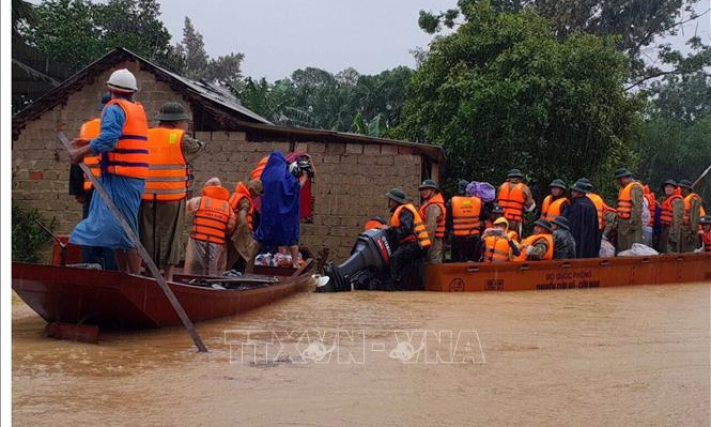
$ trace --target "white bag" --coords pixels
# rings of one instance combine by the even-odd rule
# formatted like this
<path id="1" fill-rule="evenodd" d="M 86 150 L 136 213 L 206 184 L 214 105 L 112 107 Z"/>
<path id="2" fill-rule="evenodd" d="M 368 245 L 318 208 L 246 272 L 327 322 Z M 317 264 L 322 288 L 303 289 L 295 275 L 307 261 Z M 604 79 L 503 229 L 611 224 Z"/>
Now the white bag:
<path id="1" fill-rule="evenodd" d="M 620 252 L 618 256 L 624 257 L 627 256 L 649 256 L 660 255 L 657 251 L 650 247 L 639 243 L 634 243 L 631 249 Z"/>
<path id="2" fill-rule="evenodd" d="M 615 247 L 608 240 L 604 239 L 601 241 L 601 245 L 599 253 L 599 257 L 602 258 L 611 258 L 615 257 Z"/>

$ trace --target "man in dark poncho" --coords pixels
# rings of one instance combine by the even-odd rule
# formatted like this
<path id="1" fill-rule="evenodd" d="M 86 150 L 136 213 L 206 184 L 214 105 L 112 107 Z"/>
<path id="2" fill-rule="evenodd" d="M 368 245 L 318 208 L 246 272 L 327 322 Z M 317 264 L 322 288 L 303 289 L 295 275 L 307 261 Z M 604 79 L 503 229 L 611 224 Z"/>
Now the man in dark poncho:
<path id="1" fill-rule="evenodd" d="M 566 215 L 570 225 L 570 231 L 576 243 L 576 258 L 595 258 L 599 256 L 601 241 L 601 235 L 598 221 L 597 210 L 594 204 L 586 195 L 591 188 L 585 182 L 577 181 L 571 188 L 572 200 Z"/>
<path id="2" fill-rule="evenodd" d="M 277 151 L 271 154 L 261 175 L 261 179 L 263 187 L 261 220 L 254 236 L 256 241 L 260 243 L 262 248 L 269 247 L 289 247 L 292 257 L 292 262 L 295 266 L 298 259 L 300 186 L 299 179 L 289 170 L 290 166 L 282 153 Z"/>

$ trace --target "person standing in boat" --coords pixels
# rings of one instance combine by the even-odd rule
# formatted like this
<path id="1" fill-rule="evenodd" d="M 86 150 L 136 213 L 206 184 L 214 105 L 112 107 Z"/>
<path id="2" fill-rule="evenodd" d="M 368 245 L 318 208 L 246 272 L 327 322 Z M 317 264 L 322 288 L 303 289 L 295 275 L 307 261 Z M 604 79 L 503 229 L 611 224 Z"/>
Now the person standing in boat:
<path id="1" fill-rule="evenodd" d="M 500 186 L 497 197 L 497 202 L 500 207 L 504 209 L 504 216 L 509 221 L 510 229 L 516 231 L 520 237 L 522 234 L 522 227 L 524 216 L 524 212 L 531 212 L 536 209 L 536 204 L 532 195 L 530 188 L 523 182 L 524 176 L 519 169 L 511 169 L 508 173 L 506 182 Z"/>
<path id="2" fill-rule="evenodd" d="M 449 209 L 451 220 L 451 241 L 452 261 L 457 262 L 478 261 L 481 257 L 481 248 L 482 244 L 480 238 L 482 221 L 486 220 L 486 211 L 485 206 L 481 199 L 474 195 L 466 195 L 466 188 L 468 183 L 465 181 L 460 181 L 458 188 L 458 195 L 451 198 Z M 500 214 L 503 216 L 503 209 Z"/>
<path id="3" fill-rule="evenodd" d="M 501 217 L 494 221 L 492 227 L 485 230 L 482 236 L 482 242 L 481 257 L 480 261 L 487 263 L 505 262 L 510 261 L 521 254 L 518 244 L 514 238 L 514 232 L 508 230 L 508 219 Z"/>
<path id="4" fill-rule="evenodd" d="M 553 228 L 550 222 L 543 220 L 538 220 L 534 222 L 534 234 L 522 240 L 520 248 L 521 252 L 519 256 L 514 259 L 514 261 L 543 260 L 552 260 L 555 248 L 553 237 Z"/>
<path id="5" fill-rule="evenodd" d="M 203 188 L 201 196 L 190 199 L 187 203 L 187 214 L 193 214 L 191 231 L 186 250 L 185 259 L 185 273 L 191 275 L 221 275 L 225 270 L 227 258 L 226 243 L 228 237 L 234 229 L 237 218 L 230 205 L 229 201 L 230 195 L 228 190 L 221 186 L 221 181 L 216 176 L 206 182 Z"/>
<path id="6" fill-rule="evenodd" d="M 584 177 L 576 181 L 583 184 L 588 191 L 586 197 L 592 201 L 596 209 L 598 220 L 598 227 L 601 233 L 601 238 L 609 241 L 611 240 L 615 241 L 615 234 L 617 218 L 617 214 L 616 209 L 610 207 L 600 195 L 594 192 L 594 187 L 591 181 Z"/>
<path id="7" fill-rule="evenodd" d="M 557 217 L 561 215 L 565 216 L 567 212 L 570 202 L 565 195 L 567 188 L 566 184 L 560 179 L 555 179 L 549 184 L 550 194 L 544 198 L 541 208 L 541 215 L 540 219 L 544 219 L 551 222 Z"/>
<path id="8" fill-rule="evenodd" d="M 148 170 L 148 149 L 147 145 L 148 125 L 146 115 L 142 106 L 133 99 L 138 88 L 135 76 L 128 69 L 120 69 L 112 73 L 106 84 L 111 96 L 102 113 L 100 135 L 94 139 L 78 138 L 73 141 L 70 156 L 73 163 L 80 163 L 86 156 L 100 155 L 101 174 L 100 183 L 134 232 L 138 235 L 138 212 Z M 120 271 L 135 274 L 139 274 L 141 267 L 141 261 L 134 244 L 123 230 L 118 221 L 98 193 L 94 192 L 87 218 L 77 225 L 70 237 L 70 242 L 78 245 L 108 247 L 114 249 Z"/>
<path id="9" fill-rule="evenodd" d="M 149 164 L 149 171 L 139 213 L 139 226 L 141 242 L 157 266 L 164 269 L 164 275 L 167 280 L 172 280 L 174 269 L 184 258 L 185 242 L 183 236 L 186 215 L 185 211 L 189 182 L 189 164 L 197 158 L 204 150 L 204 143 L 186 134 L 187 126 L 190 118 L 184 106 L 175 102 L 170 102 L 161 106 L 157 117 L 158 126 L 148 130 Z"/>
<path id="10" fill-rule="evenodd" d="M 232 236 L 229 248 L 230 255 L 228 265 L 231 268 L 236 268 L 241 271 L 251 272 L 254 262 L 255 257 L 259 249 L 259 245 L 254 238 L 254 215 L 255 209 L 253 199 L 262 195 L 263 187 L 261 181 L 258 179 L 250 181 L 246 184 L 242 182 L 237 183 L 235 187 L 235 191 L 230 198 L 230 204 L 231 208 L 237 217 L 236 229 Z M 240 263 L 239 267 L 235 267 L 235 263 Z"/>
<path id="11" fill-rule="evenodd" d="M 90 180 L 84 174 L 78 164 L 71 164 L 69 178 L 69 194 L 75 196 L 76 201 L 82 204 L 82 220 L 88 217 L 93 192 L 93 186 Z M 82 263 L 91 263 L 101 265 L 104 270 L 114 271 L 117 270 L 115 255 L 113 250 L 106 247 L 82 246 L 81 251 Z M 105 105 L 111 100 L 111 96 L 107 92 L 102 98 L 96 109 L 98 113 L 96 117 L 82 124 L 79 134 L 79 138 L 90 140 L 98 137 L 101 130 L 101 121 L 100 116 Z M 101 172 L 99 163 L 100 155 L 86 155 L 83 161 L 90 169 L 92 175 L 99 179 Z"/>
<path id="12" fill-rule="evenodd" d="M 680 253 L 681 229 L 684 216 L 684 201 L 677 183 L 673 180 L 668 180 L 663 183 L 663 190 L 666 196 L 665 200 L 662 202 L 660 218 L 661 226 L 661 230 L 658 242 L 657 251 L 662 254 L 669 253 Z"/>
<path id="13" fill-rule="evenodd" d="M 599 226 L 598 211 L 595 205 L 591 199 L 587 197 L 587 194 L 592 187 L 581 181 L 577 181 L 571 187 L 571 192 L 572 200 L 567 212 L 566 218 L 569 224 L 571 233 L 576 243 L 575 250 L 575 258 L 597 258 L 599 255 L 602 237 Z"/>
<path id="14" fill-rule="evenodd" d="M 643 228 L 642 214 L 644 207 L 644 191 L 641 183 L 633 179 L 632 174 L 627 168 L 620 168 L 614 174 L 620 188 L 618 196 L 617 215 L 617 240 L 616 251 L 620 252 L 631 248 L 634 243 L 642 243 L 642 226 Z"/>
<path id="15" fill-rule="evenodd" d="M 702 205 L 702 201 L 699 195 L 693 191 L 693 184 L 687 180 L 680 180 L 679 185 L 684 203 L 684 212 L 680 235 L 680 248 L 682 253 L 692 252 L 699 247 L 699 222 L 700 218 L 706 215 Z"/>
<path id="16" fill-rule="evenodd" d="M 427 249 L 431 246 L 431 241 L 421 217 L 414 205 L 408 200 L 406 195 L 400 188 L 394 188 L 386 194 L 389 210 L 392 214 L 389 225 L 386 229 L 388 241 L 396 244 L 397 248 L 392 254 L 390 260 L 390 272 L 394 289 L 405 290 L 417 290 L 419 286 L 419 267 Z"/>
<path id="17" fill-rule="evenodd" d="M 570 231 L 570 224 L 566 216 L 558 215 L 551 223 L 553 230 L 554 250 L 553 259 L 572 259 L 576 258 L 576 241 Z"/>
<path id="18" fill-rule="evenodd" d="M 428 249 L 426 255 L 426 263 L 439 264 L 443 262 L 443 254 L 446 218 L 447 214 L 444 199 L 439 189 L 439 185 L 434 180 L 424 180 L 418 189 L 423 203 L 420 208 L 419 213 L 425 225 L 427 232 L 431 239 L 431 245 Z"/>
<path id="19" fill-rule="evenodd" d="M 711 253 L 711 216 L 705 216 L 699 220 L 700 226 L 701 224 L 701 229 L 700 234 L 703 247 L 700 249 L 704 252 Z"/>

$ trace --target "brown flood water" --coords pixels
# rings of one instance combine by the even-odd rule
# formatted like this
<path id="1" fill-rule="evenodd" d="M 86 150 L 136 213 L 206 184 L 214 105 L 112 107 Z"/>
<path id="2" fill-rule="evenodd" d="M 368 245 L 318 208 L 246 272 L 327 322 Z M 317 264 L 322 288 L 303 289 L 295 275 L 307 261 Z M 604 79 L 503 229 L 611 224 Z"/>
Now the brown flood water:
<path id="1" fill-rule="evenodd" d="M 43 322 L 22 302 L 13 306 L 13 421 L 16 426 L 64 425 L 209 426 L 249 425 L 330 426 L 451 426 L 468 425 L 613 426 L 709 426 L 711 401 L 710 318 L 710 285 L 701 284 L 581 290 L 471 294 L 387 293 L 300 294 L 267 307 L 226 319 L 197 325 L 211 352 L 206 355 L 195 354 L 186 331 L 177 328 L 101 336 L 100 345 L 71 343 L 42 338 Z M 239 346 L 237 330 L 270 331 L 256 334 L 255 347 Z M 327 330 L 320 348 L 315 338 L 321 330 Z M 326 357 L 319 350 L 338 348 Z M 335 337 L 341 338 L 340 345 L 332 348 Z M 303 337 L 314 337 L 313 346 Z"/>

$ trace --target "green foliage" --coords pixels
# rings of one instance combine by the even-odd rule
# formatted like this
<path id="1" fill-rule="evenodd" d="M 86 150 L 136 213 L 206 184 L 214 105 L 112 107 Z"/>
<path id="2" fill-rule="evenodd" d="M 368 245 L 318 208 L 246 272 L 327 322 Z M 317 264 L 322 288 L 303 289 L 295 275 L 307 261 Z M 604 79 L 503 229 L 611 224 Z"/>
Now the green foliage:
<path id="1" fill-rule="evenodd" d="M 172 53 L 169 33 L 159 18 L 160 14 L 159 7 L 155 0 L 109 0 L 106 4 L 92 3 L 86 0 L 46 0 L 35 8 L 32 25 L 26 25 L 22 30 L 28 42 L 41 50 L 50 58 L 79 69 L 97 59 L 115 47 L 124 47 L 152 60 L 168 61 Z"/>
<path id="2" fill-rule="evenodd" d="M 695 18 L 694 6 L 702 0 L 497 0 L 458 0 L 458 7 L 466 19 L 476 19 L 477 4 L 488 3 L 498 12 L 520 12 L 526 10 L 534 10 L 551 21 L 556 36 L 561 39 L 583 33 L 617 37 L 616 47 L 630 58 L 629 90 L 654 78 L 669 74 L 682 74 L 696 71 L 711 65 L 711 47 L 702 43 L 695 33 L 688 41 L 689 49 L 684 53 L 668 44 L 658 43 L 660 37 L 679 34 L 680 24 Z M 447 24 L 447 12 L 437 14 L 421 11 L 418 22 L 421 28 L 429 34 L 441 30 L 441 23 Z"/>
<path id="3" fill-rule="evenodd" d="M 290 78 L 282 79 L 270 85 L 265 79 L 257 80 L 247 78 L 242 88 L 234 92 L 245 106 L 278 124 L 291 125 L 356 132 L 376 136 L 385 136 L 393 127 L 398 125 L 407 87 L 414 71 L 404 66 L 385 71 L 377 75 L 361 75 L 353 69 L 347 69 L 334 75 L 324 70 L 310 67 L 295 71 Z"/>
<path id="4" fill-rule="evenodd" d="M 486 3 L 469 5 L 465 13 L 467 20 L 454 34 L 436 39 L 431 43 L 428 57 L 414 75 L 403 112 L 403 121 L 395 136 L 442 145 L 447 155 L 451 179 L 480 179 L 502 182 L 509 167 L 519 167 L 545 183 L 558 176 L 569 181 L 584 176 L 599 181 L 608 181 L 610 170 L 633 159 L 624 143 L 632 132 L 640 102 L 638 98 L 627 96 L 622 89 L 628 65 L 625 56 L 615 50 L 611 40 L 589 35 L 576 35 L 563 40 L 557 39 L 551 30 L 549 21 L 528 10 L 516 14 L 498 12 Z"/>
<path id="5" fill-rule="evenodd" d="M 45 245 L 52 240 L 51 236 L 36 223 L 42 219 L 37 209 L 27 210 L 23 209 L 13 204 L 12 207 L 12 260 L 20 262 L 30 262 L 35 263 L 40 261 L 39 250 Z M 54 218 L 48 227 L 51 231 L 55 226 Z"/>

